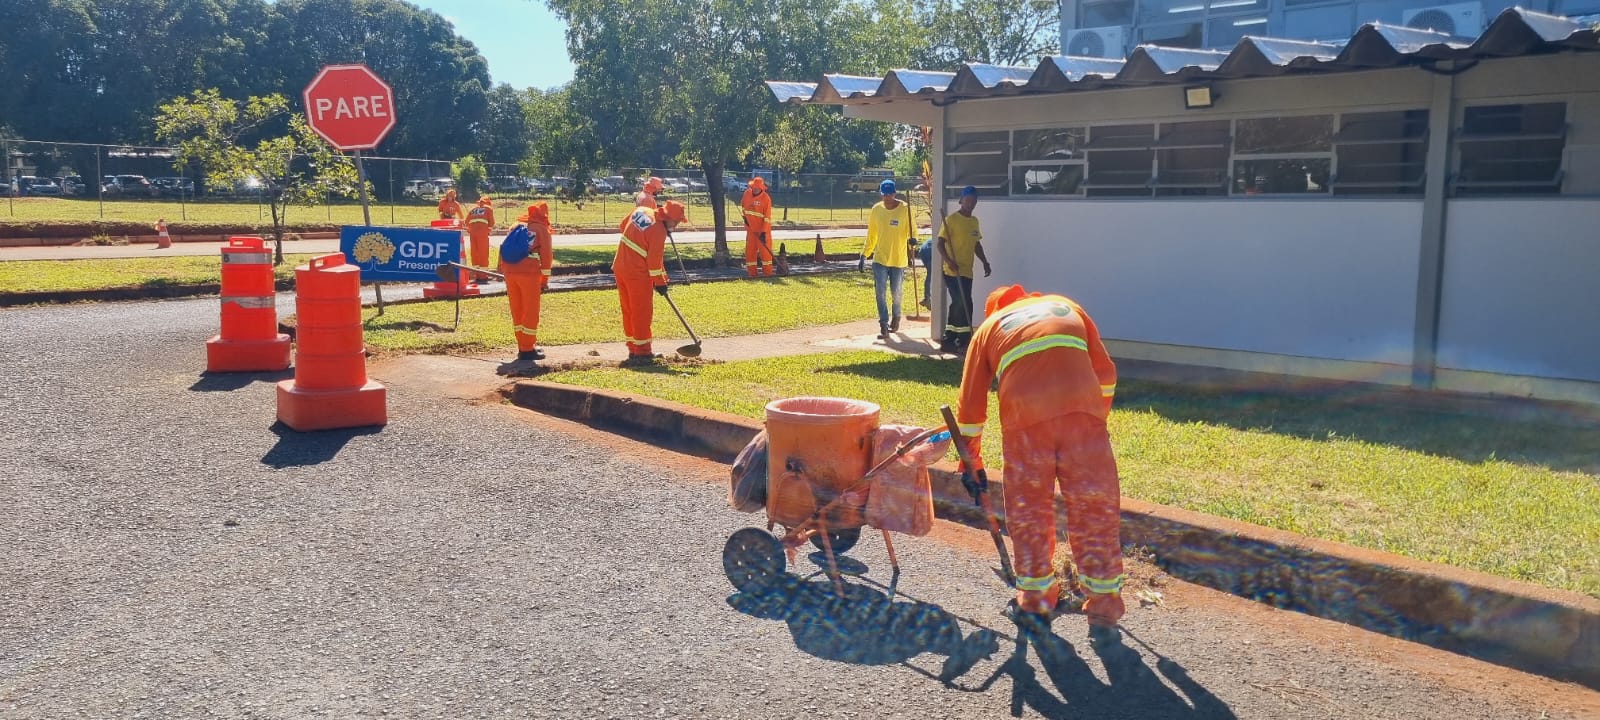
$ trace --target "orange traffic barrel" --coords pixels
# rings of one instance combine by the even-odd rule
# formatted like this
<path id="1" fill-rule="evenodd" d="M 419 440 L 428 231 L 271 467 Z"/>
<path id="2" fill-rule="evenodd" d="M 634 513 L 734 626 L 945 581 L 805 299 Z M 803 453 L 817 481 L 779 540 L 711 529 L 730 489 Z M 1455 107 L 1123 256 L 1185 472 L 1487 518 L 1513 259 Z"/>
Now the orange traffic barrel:
<path id="1" fill-rule="evenodd" d="M 294 379 L 277 383 L 278 419 L 296 431 L 318 430 L 386 424 L 386 387 L 367 378 L 361 308 L 359 266 L 347 264 L 342 253 L 320 256 L 296 268 L 296 299 L 297 329 Z"/>
<path id="2" fill-rule="evenodd" d="M 433 285 L 423 288 L 424 297 L 430 299 L 457 297 L 476 296 L 481 294 L 481 289 L 471 281 L 468 271 L 458 270 L 456 282 L 436 281 Z M 434 229 L 450 229 L 461 230 L 463 227 L 459 219 L 442 219 L 431 221 L 430 227 Z M 464 265 L 468 264 L 467 257 L 467 240 L 463 236 L 461 256 L 458 262 Z"/>
<path id="3" fill-rule="evenodd" d="M 291 344 L 290 336 L 278 332 L 272 254 L 261 237 L 232 237 L 221 251 L 221 332 L 207 341 L 207 372 L 279 371 L 289 367 Z"/>
<path id="4" fill-rule="evenodd" d="M 880 407 L 872 402 L 830 397 L 798 397 L 771 401 L 765 407 L 765 425 L 769 438 L 768 471 L 769 489 L 767 511 L 771 520 L 790 527 L 801 524 L 817 509 L 860 480 L 870 467 L 873 436 L 879 424 Z M 858 527 L 864 524 L 863 508 L 842 505 L 825 519 L 829 528 Z"/>

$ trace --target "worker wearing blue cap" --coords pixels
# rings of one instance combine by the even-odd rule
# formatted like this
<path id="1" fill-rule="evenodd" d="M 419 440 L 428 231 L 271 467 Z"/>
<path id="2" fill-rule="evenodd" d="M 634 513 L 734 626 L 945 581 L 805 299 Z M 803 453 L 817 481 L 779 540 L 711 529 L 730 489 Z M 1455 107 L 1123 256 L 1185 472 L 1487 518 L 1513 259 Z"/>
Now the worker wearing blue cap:
<path id="1" fill-rule="evenodd" d="M 977 202 L 977 189 L 970 185 L 960 191 L 958 212 L 944 217 L 938 237 L 937 249 L 942 261 L 944 280 L 950 300 L 946 318 L 945 332 L 940 347 L 942 352 L 955 353 L 964 350 L 973 333 L 973 302 L 972 297 L 975 260 L 982 262 L 985 277 L 991 276 L 992 269 L 981 244 L 982 237 L 978 220 L 973 213 Z"/>
<path id="2" fill-rule="evenodd" d="M 902 312 L 903 280 L 909 257 L 908 247 L 914 247 L 915 225 L 909 204 L 899 200 L 896 195 L 896 186 L 893 180 L 884 180 L 880 185 L 881 201 L 873 206 L 869 214 L 867 238 L 857 269 L 864 271 L 867 258 L 873 259 L 874 290 L 880 328 L 879 338 L 887 340 L 890 333 L 898 331 Z M 886 289 L 892 298 L 892 307 L 885 297 Z"/>

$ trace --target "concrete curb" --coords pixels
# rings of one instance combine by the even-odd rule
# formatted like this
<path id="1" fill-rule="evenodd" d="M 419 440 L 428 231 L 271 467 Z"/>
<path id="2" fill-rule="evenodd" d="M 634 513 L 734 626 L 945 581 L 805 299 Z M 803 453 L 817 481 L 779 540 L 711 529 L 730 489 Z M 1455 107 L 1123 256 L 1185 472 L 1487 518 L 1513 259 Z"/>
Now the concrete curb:
<path id="1" fill-rule="evenodd" d="M 1261 602 L 1468 655 L 1510 667 L 1600 689 L 1600 601 L 1579 594 L 1552 590 L 1471 571 L 1331 542 L 1123 497 L 1122 543 L 1151 547 L 1161 568 L 1179 578 Z M 525 408 L 664 443 L 728 463 L 763 426 L 755 420 L 646 397 L 536 381 L 518 381 L 503 392 L 511 402 Z M 941 518 L 980 528 L 984 521 L 961 487 L 954 465 L 940 464 L 933 471 L 935 503 Z M 1003 479 L 994 476 L 990 481 L 1003 487 Z"/>

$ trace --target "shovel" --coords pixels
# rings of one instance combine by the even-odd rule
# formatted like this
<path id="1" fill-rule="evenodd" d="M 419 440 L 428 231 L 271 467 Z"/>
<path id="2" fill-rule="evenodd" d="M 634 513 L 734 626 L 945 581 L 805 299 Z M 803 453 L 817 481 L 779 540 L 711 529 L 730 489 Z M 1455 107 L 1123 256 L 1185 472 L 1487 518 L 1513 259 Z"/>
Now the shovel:
<path id="1" fill-rule="evenodd" d="M 964 470 L 962 483 L 985 514 L 991 537 L 998 551 L 1001 567 L 996 573 L 1007 585 L 1014 588 L 1016 584 L 1016 577 L 1011 564 L 1009 554 L 1002 538 L 998 519 L 992 509 L 987 496 L 988 480 L 985 470 L 980 468 L 975 470 L 975 461 L 969 455 L 963 442 L 954 414 L 948 405 L 943 405 L 940 409 Z"/>
<path id="2" fill-rule="evenodd" d="M 486 274 L 504 280 L 505 276 L 501 273 L 456 262 L 448 261 L 436 267 L 436 274 L 441 282 L 456 283 L 460 281 L 458 270 Z M 461 292 L 459 286 L 455 295 L 455 319 L 453 330 L 459 329 Z"/>
<path id="3" fill-rule="evenodd" d="M 702 352 L 701 343 L 686 320 L 667 292 L 660 293 L 667 301 L 669 305 L 682 323 L 693 341 L 693 343 L 679 347 L 675 351 L 678 355 L 689 358 L 695 358 L 700 356 Z"/>

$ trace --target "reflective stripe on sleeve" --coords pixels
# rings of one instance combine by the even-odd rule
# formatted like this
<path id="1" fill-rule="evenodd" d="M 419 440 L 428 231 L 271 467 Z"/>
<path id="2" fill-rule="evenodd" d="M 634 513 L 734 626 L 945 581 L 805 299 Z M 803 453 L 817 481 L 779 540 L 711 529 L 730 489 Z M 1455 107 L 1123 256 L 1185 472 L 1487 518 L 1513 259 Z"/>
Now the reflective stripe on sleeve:
<path id="1" fill-rule="evenodd" d="M 648 271 L 650 276 L 665 276 L 667 272 L 663 269 L 662 269 Z"/>
<path id="2" fill-rule="evenodd" d="M 1111 384 L 1101 385 L 1102 397 L 1113 397 L 1115 394 L 1116 384 Z"/>
<path id="3" fill-rule="evenodd" d="M 1020 344 L 1004 354 L 998 365 L 997 374 L 1003 374 L 1009 365 L 1022 357 L 1049 349 L 1056 348 L 1068 348 L 1080 350 L 1087 352 L 1088 348 L 1087 343 L 1084 339 L 1074 336 L 1062 334 L 1056 334 L 1042 337 Z"/>

